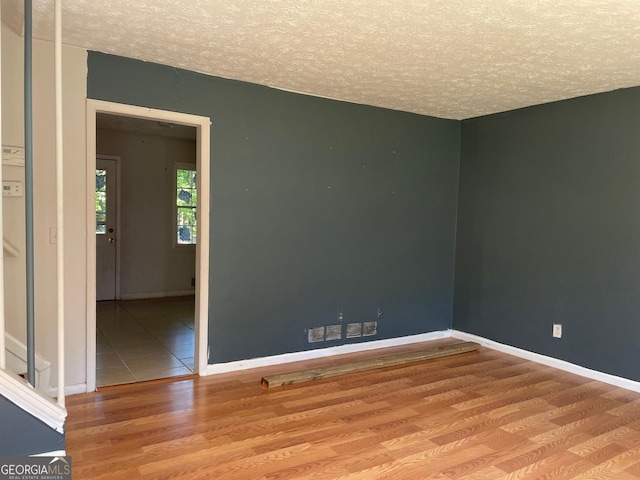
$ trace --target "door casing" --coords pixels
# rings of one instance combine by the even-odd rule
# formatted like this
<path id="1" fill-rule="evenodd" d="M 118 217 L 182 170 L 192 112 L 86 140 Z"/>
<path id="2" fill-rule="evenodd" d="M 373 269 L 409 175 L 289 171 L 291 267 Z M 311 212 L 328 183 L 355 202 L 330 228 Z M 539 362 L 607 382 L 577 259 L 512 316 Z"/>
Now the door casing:
<path id="1" fill-rule="evenodd" d="M 86 203 L 87 247 L 87 279 L 86 301 L 87 335 L 86 339 L 87 391 L 94 391 L 96 387 L 96 255 L 95 222 L 95 186 L 96 148 L 96 117 L 98 113 L 104 113 L 172 123 L 195 127 L 197 131 L 196 146 L 196 167 L 198 174 L 198 200 L 199 238 L 196 247 L 195 338 L 195 348 L 194 365 L 196 373 L 202 376 L 206 375 L 209 354 L 208 347 L 209 262 L 210 202 L 210 118 L 201 116 L 154 109 L 91 99 L 87 99 L 87 156 L 87 199 Z"/>

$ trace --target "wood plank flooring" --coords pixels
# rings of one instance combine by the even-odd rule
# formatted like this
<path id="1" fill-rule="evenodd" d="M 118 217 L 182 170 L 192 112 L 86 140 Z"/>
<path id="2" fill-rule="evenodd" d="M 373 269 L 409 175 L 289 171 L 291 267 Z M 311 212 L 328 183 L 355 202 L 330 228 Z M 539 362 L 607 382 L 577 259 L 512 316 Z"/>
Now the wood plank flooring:
<path id="1" fill-rule="evenodd" d="M 115 478 L 120 479 L 329 479 L 333 480 L 376 479 L 450 479 L 623 480 L 640 479 L 640 394 L 635 393 L 482 348 L 477 351 L 423 362 L 409 366 L 381 369 L 293 386 L 267 389 L 259 384 L 262 376 L 282 371 L 284 366 L 171 382 L 156 382 L 112 387 L 93 393 L 68 397 L 67 454 L 72 456 L 74 480 Z M 450 343 L 450 339 L 397 348 L 344 356 L 355 360 Z M 290 364 L 290 371 L 330 364 L 330 358 Z"/>

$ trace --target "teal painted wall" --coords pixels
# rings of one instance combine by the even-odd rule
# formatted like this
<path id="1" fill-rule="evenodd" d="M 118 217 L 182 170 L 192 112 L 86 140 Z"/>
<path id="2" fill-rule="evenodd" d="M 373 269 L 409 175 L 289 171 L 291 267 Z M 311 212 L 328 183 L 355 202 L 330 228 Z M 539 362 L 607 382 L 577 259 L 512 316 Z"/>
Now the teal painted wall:
<path id="1" fill-rule="evenodd" d="M 46 424 L 22 410 L 4 397 L 0 395 L 0 419 L 2 419 L 2 435 L 0 435 L 0 456 L 23 456 L 56 451 L 65 450 L 65 440 L 64 435 L 57 432 Z"/>
<path id="2" fill-rule="evenodd" d="M 640 88 L 632 88 L 463 121 L 453 328 L 608 373 L 639 380 L 640 294 Z M 563 339 L 552 339 L 553 322 L 563 323 Z"/>
<path id="3" fill-rule="evenodd" d="M 345 341 L 307 343 L 306 328 L 334 324 L 338 308 L 345 310 L 344 322 L 376 320 L 379 305 L 385 313 L 372 340 L 450 329 L 452 319 L 455 230 L 460 139 L 460 122 L 311 97 L 90 51 L 88 59 L 88 98 L 104 100 L 207 116 L 212 118 L 211 185 L 210 364 L 331 346 Z"/>

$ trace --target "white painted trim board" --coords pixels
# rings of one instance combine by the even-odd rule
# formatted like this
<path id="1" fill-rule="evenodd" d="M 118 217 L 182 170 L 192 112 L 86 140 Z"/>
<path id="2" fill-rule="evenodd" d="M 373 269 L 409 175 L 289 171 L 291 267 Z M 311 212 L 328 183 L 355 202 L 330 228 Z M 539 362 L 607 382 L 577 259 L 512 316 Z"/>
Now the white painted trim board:
<path id="1" fill-rule="evenodd" d="M 76 394 L 87 393 L 88 391 L 86 382 L 81 384 L 69 385 L 65 386 L 65 396 L 75 395 Z M 57 397 L 57 387 L 51 387 L 48 394 L 52 397 Z"/>
<path id="2" fill-rule="evenodd" d="M 27 371 L 27 346 L 21 342 L 16 338 L 7 332 L 5 332 L 5 344 L 6 352 L 10 355 L 5 358 L 7 370 L 18 373 Z M 51 363 L 37 353 L 35 355 L 35 387 L 44 393 L 50 389 L 50 385 Z"/>
<path id="3" fill-rule="evenodd" d="M 67 411 L 51 399 L 47 398 L 14 374 L 0 369 L 0 394 L 16 405 L 27 413 L 40 420 L 60 433 L 64 433 L 64 428 Z"/>

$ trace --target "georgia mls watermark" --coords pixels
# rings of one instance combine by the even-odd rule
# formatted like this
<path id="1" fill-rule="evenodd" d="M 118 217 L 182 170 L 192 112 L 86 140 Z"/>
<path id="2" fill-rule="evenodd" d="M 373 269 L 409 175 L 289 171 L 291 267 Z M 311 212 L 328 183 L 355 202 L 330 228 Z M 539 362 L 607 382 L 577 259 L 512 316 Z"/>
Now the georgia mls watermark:
<path id="1" fill-rule="evenodd" d="M 47 457 L 27 457 L 15 456 L 13 457 L 0 457 L 0 480 L 71 480 L 71 457 L 67 456 Z"/>

